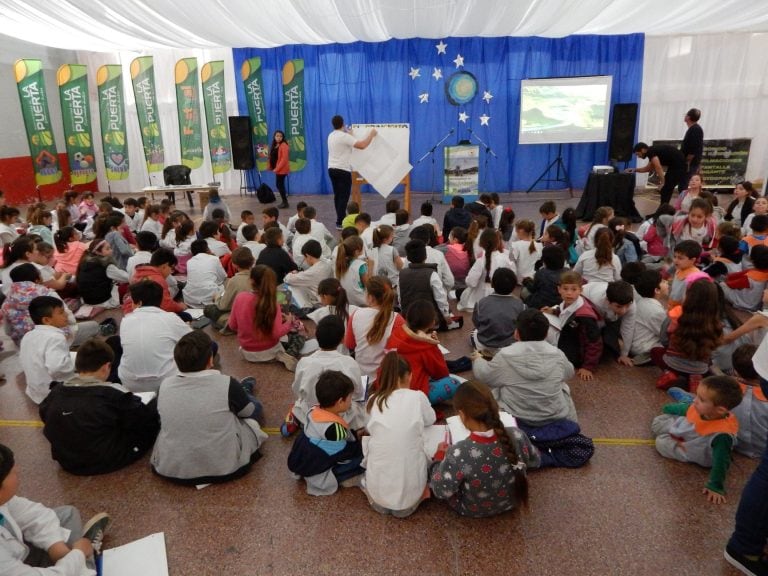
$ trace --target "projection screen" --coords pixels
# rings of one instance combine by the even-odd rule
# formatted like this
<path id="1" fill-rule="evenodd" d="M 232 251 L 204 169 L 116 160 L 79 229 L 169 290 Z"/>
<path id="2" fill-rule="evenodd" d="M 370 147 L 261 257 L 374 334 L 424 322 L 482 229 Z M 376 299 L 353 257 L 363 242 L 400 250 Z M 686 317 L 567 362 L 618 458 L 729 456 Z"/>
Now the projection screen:
<path id="1" fill-rule="evenodd" d="M 521 81 L 519 144 L 583 143 L 588 142 L 603 142 L 607 140 L 612 80 L 612 76 L 593 76 L 589 77 L 575 77 L 527 79 Z"/>

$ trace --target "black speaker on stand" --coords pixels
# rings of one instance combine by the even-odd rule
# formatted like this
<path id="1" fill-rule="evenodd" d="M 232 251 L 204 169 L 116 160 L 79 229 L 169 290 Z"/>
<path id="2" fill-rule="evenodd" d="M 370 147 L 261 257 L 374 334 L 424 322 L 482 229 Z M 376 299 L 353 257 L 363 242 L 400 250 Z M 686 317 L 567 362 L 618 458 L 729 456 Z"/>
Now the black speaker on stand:
<path id="1" fill-rule="evenodd" d="M 624 162 L 626 168 L 629 161 L 632 159 L 635 140 L 635 132 L 637 120 L 638 104 L 634 103 L 626 103 L 624 104 L 615 104 L 613 108 L 609 145 L 609 158 L 612 164 L 616 164 L 619 162 Z"/>
<path id="2" fill-rule="evenodd" d="M 255 169 L 254 155 L 250 116 L 233 116 L 229 118 L 229 122 L 233 167 L 237 170 L 241 171 L 240 180 L 240 194 L 242 197 L 244 190 L 247 196 L 249 190 L 254 191 L 256 186 L 251 186 L 247 176 L 247 171 Z"/>

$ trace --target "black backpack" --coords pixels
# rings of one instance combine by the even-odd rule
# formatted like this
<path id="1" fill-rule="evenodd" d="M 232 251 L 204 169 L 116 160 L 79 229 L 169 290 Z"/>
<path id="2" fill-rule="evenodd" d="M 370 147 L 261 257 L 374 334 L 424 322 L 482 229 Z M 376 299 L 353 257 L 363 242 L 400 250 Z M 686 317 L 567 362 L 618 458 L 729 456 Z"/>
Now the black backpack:
<path id="1" fill-rule="evenodd" d="M 269 185 L 262 182 L 256 191 L 256 196 L 260 203 L 265 204 L 274 203 L 276 199 L 274 193 Z"/>
<path id="2" fill-rule="evenodd" d="M 590 460 L 594 453 L 593 440 L 581 434 L 578 424 L 567 419 L 563 419 L 544 426 L 536 427 L 528 426 L 518 423 L 519 428 L 527 434 L 530 440 L 539 450 L 541 454 L 541 468 L 550 467 L 558 467 L 577 468 L 585 465 Z"/>

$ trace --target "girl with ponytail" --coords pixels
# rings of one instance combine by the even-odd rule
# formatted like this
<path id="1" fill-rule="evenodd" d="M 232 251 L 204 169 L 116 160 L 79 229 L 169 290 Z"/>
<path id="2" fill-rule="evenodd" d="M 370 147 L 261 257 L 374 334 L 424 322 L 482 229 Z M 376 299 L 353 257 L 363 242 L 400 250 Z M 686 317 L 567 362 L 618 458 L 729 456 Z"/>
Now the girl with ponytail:
<path id="1" fill-rule="evenodd" d="M 239 293 L 234 299 L 227 327 L 237 334 L 241 354 L 247 362 L 267 362 L 276 360 L 284 364 L 289 371 L 294 371 L 298 360 L 286 352 L 279 340 L 291 330 L 294 319 L 293 314 L 283 314 L 277 302 L 277 284 L 275 272 L 269 266 L 257 265 L 251 269 L 250 275 L 252 291 Z"/>
<path id="2" fill-rule="evenodd" d="M 73 226 L 66 226 L 58 229 L 54 234 L 55 260 L 54 269 L 58 272 L 64 272 L 75 276 L 80 260 L 87 249 L 87 245 L 81 241 L 81 235 Z"/>
<path id="3" fill-rule="evenodd" d="M 527 506 L 528 498 L 527 464 L 525 460 L 530 460 L 531 446 L 525 435 L 517 429 L 505 429 L 500 419 L 498 405 L 487 386 L 476 381 L 466 381 L 457 389 L 453 402 L 463 425 L 471 432 L 469 437 L 451 446 L 448 451 L 443 443 L 435 456 L 442 460 L 433 464 L 430 473 L 430 487 L 437 498 L 446 500 L 449 506 L 461 515 L 473 517 L 488 517 L 508 511 L 520 505 Z"/>
<path id="4" fill-rule="evenodd" d="M 345 338 L 345 344 L 348 349 L 355 351 L 355 358 L 360 365 L 362 373 L 372 380 L 376 378 L 377 370 L 385 354 L 385 345 L 391 334 L 394 327 L 404 325 L 404 319 L 394 311 L 395 291 L 387 278 L 379 276 L 373 276 L 366 281 L 366 308 L 361 308 L 350 312 Z"/>
<path id="5" fill-rule="evenodd" d="M 362 239 L 358 236 L 351 236 L 343 241 L 338 248 L 335 266 L 335 275 L 345 290 L 350 302 L 357 306 L 366 306 L 365 282 L 369 275 L 369 269 L 368 262 L 363 258 L 364 248 Z"/>
<path id="6" fill-rule="evenodd" d="M 526 278 L 533 278 L 535 271 L 535 265 L 537 261 L 541 259 L 543 245 L 535 240 L 536 230 L 534 222 L 530 220 L 520 220 L 515 224 L 515 228 L 517 239 L 509 243 L 510 259 L 515 263 L 516 275 L 521 282 Z"/>
<path id="7" fill-rule="evenodd" d="M 496 269 L 501 268 L 515 269 L 514 263 L 510 260 L 508 252 L 503 250 L 499 233 L 495 229 L 487 228 L 481 233 L 479 244 L 481 250 L 465 279 L 466 288 L 461 295 L 458 306 L 458 310 L 473 310 L 477 302 L 484 297 L 492 293 L 490 280 Z"/>
<path id="8" fill-rule="evenodd" d="M 595 248 L 583 252 L 572 269 L 582 275 L 585 282 L 610 282 L 621 280 L 621 263 L 619 258 L 613 251 L 614 235 L 608 227 L 598 229 L 594 237 Z"/>
<path id="9" fill-rule="evenodd" d="M 370 252 L 370 256 L 373 263 L 371 273 L 387 277 L 396 289 L 399 278 L 399 271 L 404 267 L 404 262 L 398 253 L 392 245 L 394 238 L 394 229 L 390 226 L 381 224 L 374 228 L 372 235 L 373 243 L 373 248 Z"/>
<path id="10" fill-rule="evenodd" d="M 428 457 L 424 450 L 424 428 L 435 423 L 435 413 L 423 392 L 410 389 L 411 369 L 408 363 L 394 351 L 390 351 L 383 358 L 378 386 L 368 400 L 367 409 L 370 416 L 367 426 L 370 435 L 367 439 L 366 452 L 366 493 L 372 508 L 382 514 L 390 514 L 399 518 L 407 517 L 415 511 L 421 501 L 429 495 L 427 484 Z"/>

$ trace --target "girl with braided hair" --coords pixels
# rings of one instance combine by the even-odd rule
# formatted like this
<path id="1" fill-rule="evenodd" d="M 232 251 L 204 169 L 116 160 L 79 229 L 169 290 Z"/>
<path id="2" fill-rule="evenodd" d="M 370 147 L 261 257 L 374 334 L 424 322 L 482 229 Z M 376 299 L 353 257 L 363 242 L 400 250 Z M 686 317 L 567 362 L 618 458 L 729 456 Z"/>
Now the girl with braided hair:
<path id="1" fill-rule="evenodd" d="M 527 466 L 534 463 L 535 452 L 524 433 L 516 429 L 505 429 L 500 419 L 498 405 L 487 386 L 475 381 L 466 381 L 458 388 L 453 400 L 453 404 L 463 424 L 471 432 L 469 437 L 451 446 L 441 444 L 435 458 L 442 460 L 433 463 L 430 472 L 430 487 L 436 497 L 447 501 L 450 507 L 463 516 L 476 517 L 486 517 L 502 513 L 521 505 L 527 506 L 528 496 Z"/>

